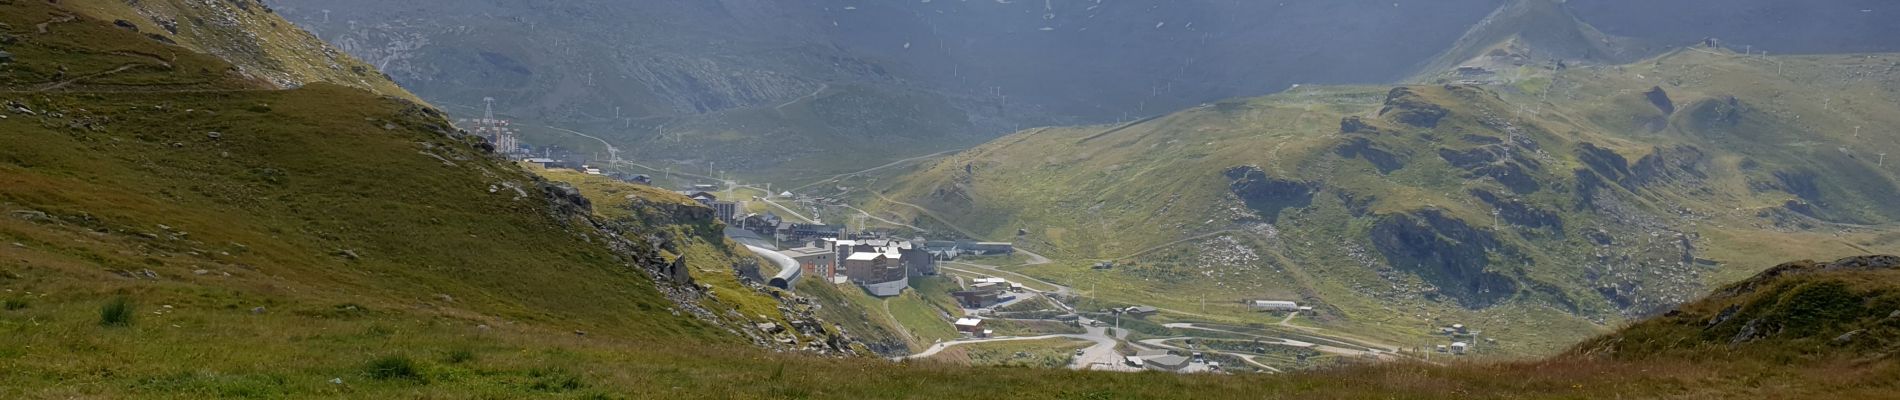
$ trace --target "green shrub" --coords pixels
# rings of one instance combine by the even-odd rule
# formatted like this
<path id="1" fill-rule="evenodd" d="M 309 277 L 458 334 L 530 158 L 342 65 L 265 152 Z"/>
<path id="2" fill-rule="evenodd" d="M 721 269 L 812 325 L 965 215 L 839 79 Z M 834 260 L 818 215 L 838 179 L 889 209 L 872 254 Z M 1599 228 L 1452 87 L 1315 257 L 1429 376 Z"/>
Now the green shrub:
<path id="1" fill-rule="evenodd" d="M 579 377 L 567 371 L 558 369 L 537 369 L 530 371 L 529 376 L 532 380 L 528 388 L 535 391 L 544 392 L 566 392 L 580 389 L 585 386 Z"/>
<path id="2" fill-rule="evenodd" d="M 380 380 L 407 380 L 422 381 L 424 378 L 414 361 L 405 356 L 397 355 L 392 355 L 373 360 L 366 368 L 366 372 L 369 377 Z"/>
<path id="3" fill-rule="evenodd" d="M 133 324 L 134 314 L 134 306 L 131 300 L 125 297 L 118 297 L 111 300 L 102 307 L 100 313 L 100 325 L 108 327 L 129 327 Z"/>
<path id="4" fill-rule="evenodd" d="M 6 299 L 0 306 L 3 306 L 4 310 L 10 311 L 23 309 L 28 307 L 28 303 L 24 300 L 15 298 L 16 299 Z"/>
<path id="5" fill-rule="evenodd" d="M 475 360 L 476 356 L 472 350 L 465 348 L 459 348 L 450 351 L 445 357 L 444 361 L 450 364 L 461 364 L 470 362 Z"/>

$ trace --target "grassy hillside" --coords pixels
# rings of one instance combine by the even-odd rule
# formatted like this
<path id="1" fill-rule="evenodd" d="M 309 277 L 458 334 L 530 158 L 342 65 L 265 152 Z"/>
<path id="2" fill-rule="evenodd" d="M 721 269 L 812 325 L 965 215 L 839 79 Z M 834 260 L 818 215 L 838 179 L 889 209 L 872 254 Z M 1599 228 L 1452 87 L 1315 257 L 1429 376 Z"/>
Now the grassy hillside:
<path id="1" fill-rule="evenodd" d="M 983 239 L 1007 240 L 1064 261 L 1018 270 L 1107 300 L 1195 311 L 1196 318 L 1269 323 L 1238 305 L 1240 299 L 1279 298 L 1317 304 L 1325 324 L 1412 344 L 1443 323 L 1480 325 L 1510 353 L 1547 353 L 1627 319 L 1649 315 L 1757 271 L 1747 260 L 1866 254 L 1900 248 L 1896 231 L 1895 172 L 1878 154 L 1894 151 L 1893 131 L 1900 126 L 1900 79 L 1893 54 L 1760 58 L 1698 47 L 1623 66 L 1555 68 L 1551 64 L 1525 67 L 1522 79 L 1481 86 L 1307 87 L 1270 97 L 1227 101 L 1127 125 L 1034 129 L 1000 139 L 899 178 L 846 185 L 875 212 L 927 227 L 953 225 Z M 1111 271 L 1090 271 L 1093 259 L 1122 261 Z"/>
<path id="2" fill-rule="evenodd" d="M 341 52 L 278 15 L 260 0 L 204 1 L 172 0 L 67 0 L 49 18 L 57 21 L 67 15 L 79 15 L 116 24 L 119 29 L 141 33 L 151 40 L 175 44 L 191 50 L 216 56 L 236 66 L 240 73 L 279 88 L 292 88 L 314 83 L 326 83 L 363 89 L 416 102 L 422 102 L 371 66 Z"/>

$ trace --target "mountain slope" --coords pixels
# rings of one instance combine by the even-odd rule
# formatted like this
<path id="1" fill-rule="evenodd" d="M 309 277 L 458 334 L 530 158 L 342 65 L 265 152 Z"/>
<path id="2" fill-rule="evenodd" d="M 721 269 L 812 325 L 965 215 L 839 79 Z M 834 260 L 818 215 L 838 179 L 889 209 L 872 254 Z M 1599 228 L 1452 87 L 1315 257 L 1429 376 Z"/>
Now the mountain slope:
<path id="1" fill-rule="evenodd" d="M 1529 63 L 1541 63 L 1558 60 L 1573 64 L 1621 64 L 1655 54 L 1657 48 L 1642 48 L 1632 39 L 1614 37 L 1604 34 L 1572 13 L 1566 0 L 1515 0 L 1501 7 L 1475 25 L 1449 49 L 1424 65 L 1422 74 L 1429 76 L 1451 71 L 1460 66 L 1473 65 L 1507 70 Z"/>
<path id="2" fill-rule="evenodd" d="M 268 6 L 257 0 L 212 1 L 163 0 L 125 1 L 109 0 L 72 0 L 64 2 L 62 10 L 113 23 L 119 28 L 140 33 L 153 40 L 169 43 L 216 56 L 237 66 L 240 72 L 266 82 L 277 88 L 290 88 L 320 82 L 353 87 L 416 101 L 420 100 L 371 67 L 336 49 L 279 16 Z"/>
<path id="3" fill-rule="evenodd" d="M 1549 352 L 1622 319 L 1649 315 L 1754 271 L 1737 260 L 1796 258 L 1804 254 L 1845 255 L 1894 250 L 1896 235 L 1895 172 L 1879 155 L 1890 151 L 1899 86 L 1892 55 L 1765 58 L 1690 48 L 1637 64 L 1567 68 L 1532 66 L 1518 82 L 1485 86 L 1309 87 L 1265 98 L 1228 101 L 1127 125 L 1029 130 L 950 157 L 917 173 L 878 182 L 850 182 L 851 193 L 885 217 L 927 227 L 953 225 L 987 239 L 1009 240 L 1058 258 L 1123 261 L 1111 271 L 1090 271 L 1086 261 L 1023 268 L 1019 271 L 1076 288 L 1103 287 L 1087 295 L 1189 311 L 1201 308 L 1201 299 L 1169 294 L 1206 293 L 1206 313 L 1255 322 L 1237 300 L 1279 297 L 1317 304 L 1332 323 L 1403 340 L 1426 335 L 1434 324 L 1482 321 L 1504 346 L 1528 353 Z"/>

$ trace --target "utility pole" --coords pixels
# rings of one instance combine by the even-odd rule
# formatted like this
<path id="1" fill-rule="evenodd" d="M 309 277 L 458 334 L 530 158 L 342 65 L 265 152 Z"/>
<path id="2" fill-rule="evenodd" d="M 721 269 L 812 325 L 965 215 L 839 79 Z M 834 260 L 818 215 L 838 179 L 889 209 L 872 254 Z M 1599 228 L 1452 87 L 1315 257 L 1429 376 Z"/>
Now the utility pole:
<path id="1" fill-rule="evenodd" d="M 1880 153 L 1878 154 L 1879 158 L 1877 162 L 1877 166 L 1885 167 L 1884 166 L 1884 157 L 1888 154 L 1886 153 Z"/>

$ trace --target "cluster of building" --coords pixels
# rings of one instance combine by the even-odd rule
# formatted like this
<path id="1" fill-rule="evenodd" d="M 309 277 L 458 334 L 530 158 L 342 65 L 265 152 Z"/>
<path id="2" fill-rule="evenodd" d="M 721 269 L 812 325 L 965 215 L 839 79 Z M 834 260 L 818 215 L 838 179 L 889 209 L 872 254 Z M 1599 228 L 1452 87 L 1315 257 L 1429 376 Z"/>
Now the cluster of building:
<path id="1" fill-rule="evenodd" d="M 909 284 L 909 277 L 937 275 L 937 261 L 915 241 L 888 239 L 851 239 L 823 238 L 812 241 L 810 245 L 786 250 L 780 252 L 796 260 L 808 276 L 821 277 L 829 282 L 857 284 L 875 296 L 886 297 L 899 295 Z"/>
<path id="2" fill-rule="evenodd" d="M 797 223 L 785 220 L 774 214 L 751 214 L 739 219 L 732 224 L 741 229 L 753 232 L 762 236 L 773 237 L 782 242 L 800 242 L 820 240 L 829 238 L 833 239 L 841 237 L 846 227 L 840 225 Z"/>
<path id="3" fill-rule="evenodd" d="M 1472 330 L 1462 324 L 1453 324 L 1449 326 L 1440 327 L 1440 333 L 1448 337 L 1451 343 L 1447 345 L 1435 345 L 1435 351 L 1441 353 L 1447 353 L 1461 355 L 1469 353 L 1474 347 L 1473 345 L 1481 332 Z"/>

